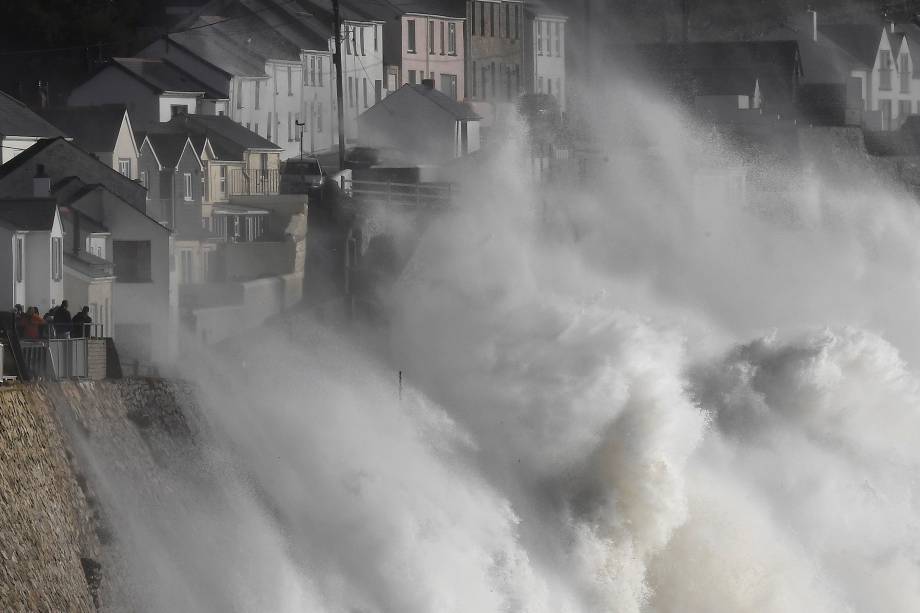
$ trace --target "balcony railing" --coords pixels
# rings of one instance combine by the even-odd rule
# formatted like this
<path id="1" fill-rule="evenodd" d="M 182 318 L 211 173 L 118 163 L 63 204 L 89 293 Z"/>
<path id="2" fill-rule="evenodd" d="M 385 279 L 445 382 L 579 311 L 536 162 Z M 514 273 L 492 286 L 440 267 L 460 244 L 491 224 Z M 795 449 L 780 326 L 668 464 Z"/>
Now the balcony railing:
<path id="1" fill-rule="evenodd" d="M 85 378 L 88 374 L 88 338 L 53 338 L 37 340 L 24 340 L 20 341 L 23 358 L 33 377 L 46 379 L 79 378 Z"/>
<path id="2" fill-rule="evenodd" d="M 357 198 L 372 200 L 390 205 L 416 207 L 435 206 L 445 206 L 451 203 L 454 193 L 454 189 L 451 183 L 411 183 L 344 180 L 344 190 Z"/>
<path id="3" fill-rule="evenodd" d="M 233 169 L 230 175 L 229 196 L 266 196 L 279 194 L 280 178 L 280 170 L 246 169 Z"/>

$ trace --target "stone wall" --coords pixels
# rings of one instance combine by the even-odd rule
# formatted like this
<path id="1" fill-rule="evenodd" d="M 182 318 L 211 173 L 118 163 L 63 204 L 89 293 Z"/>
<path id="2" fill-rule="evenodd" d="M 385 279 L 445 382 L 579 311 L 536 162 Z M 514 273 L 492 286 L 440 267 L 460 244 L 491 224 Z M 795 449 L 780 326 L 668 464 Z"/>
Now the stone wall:
<path id="1" fill-rule="evenodd" d="M 166 459 L 194 448 L 194 432 L 187 417 L 194 390 L 187 385 L 155 379 L 132 378 L 115 381 L 72 381 L 0 387 L 0 612 L 64 612 L 123 611 L 135 609 L 117 538 L 113 538 L 113 518 L 107 516 L 96 479 L 88 470 L 87 449 L 92 449 L 93 460 L 143 482 L 143 487 L 158 489 Z"/>
<path id="2" fill-rule="evenodd" d="M 106 370 L 107 352 L 105 339 L 97 339 L 91 338 L 87 340 L 87 378 L 94 380 L 101 380 L 106 378 L 107 374 Z"/>
<path id="3" fill-rule="evenodd" d="M 13 386 L 0 389 L 0 610 L 31 612 L 48 611 L 89 612 L 95 609 L 81 561 L 98 558 L 98 543 L 91 530 L 91 513 L 66 450 L 65 441 L 53 415 L 53 408 L 43 388 L 36 386 Z"/>

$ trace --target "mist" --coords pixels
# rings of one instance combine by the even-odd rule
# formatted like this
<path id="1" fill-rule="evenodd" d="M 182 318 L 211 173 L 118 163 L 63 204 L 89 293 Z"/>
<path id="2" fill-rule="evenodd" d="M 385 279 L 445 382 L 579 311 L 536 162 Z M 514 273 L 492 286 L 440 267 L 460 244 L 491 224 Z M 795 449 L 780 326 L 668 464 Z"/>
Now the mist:
<path id="1" fill-rule="evenodd" d="M 388 326 L 326 324 L 307 314 L 292 316 L 286 325 L 258 331 L 216 354 L 203 349 L 185 358 L 189 374 L 200 382 L 200 453 L 173 455 L 160 484 L 142 489 L 129 462 L 104 461 L 120 452 L 111 441 L 86 442 L 134 587 L 131 609 L 154 611 L 493 611 L 572 612 L 915 611 L 920 597 L 916 474 L 920 464 L 917 361 L 920 351 L 912 315 L 920 309 L 917 206 L 858 161 L 814 159 L 807 172 L 751 160 L 664 103 L 622 83 L 598 94 L 596 133 L 603 167 L 594 180 L 560 189 L 534 185 L 526 171 L 527 131 L 514 125 L 493 161 L 464 182 L 457 205 L 430 223 L 398 281 L 384 293 Z M 741 198 L 722 179 L 751 169 L 792 188 L 780 200 Z"/>

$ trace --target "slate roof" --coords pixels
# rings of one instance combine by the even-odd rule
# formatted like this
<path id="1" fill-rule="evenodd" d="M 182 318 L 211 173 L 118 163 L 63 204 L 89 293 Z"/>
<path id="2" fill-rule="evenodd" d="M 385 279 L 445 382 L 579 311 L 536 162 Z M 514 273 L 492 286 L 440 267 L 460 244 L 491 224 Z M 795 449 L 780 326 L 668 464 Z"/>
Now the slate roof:
<path id="1" fill-rule="evenodd" d="M 380 16 L 380 18 L 392 20 L 398 14 L 404 14 L 408 13 L 462 18 L 466 18 L 466 2 L 462 0 L 397 0 L 391 3 L 387 2 L 364 2 L 360 0 L 345 0 L 344 3 L 360 13 L 363 8 Z M 401 12 L 396 11 L 397 7 Z"/>
<path id="2" fill-rule="evenodd" d="M 0 136 L 18 136 L 44 138 L 60 137 L 65 135 L 60 129 L 51 124 L 19 101 L 0 90 Z"/>
<path id="3" fill-rule="evenodd" d="M 125 105 L 115 104 L 69 107 L 41 109 L 35 110 L 46 120 L 74 139 L 75 143 L 83 149 L 91 153 L 111 152 L 115 150 L 117 140 L 127 108 Z"/>
<path id="4" fill-rule="evenodd" d="M 396 108 L 400 103 L 400 99 L 409 95 L 420 95 L 449 113 L 457 120 L 466 120 L 473 121 L 481 119 L 468 104 L 459 102 L 434 88 L 430 88 L 425 85 L 414 85 L 406 84 L 373 106 L 372 109 L 379 108 L 383 109 Z"/>
<path id="5" fill-rule="evenodd" d="M 160 94 L 167 92 L 176 92 L 201 94 L 208 98 L 217 99 L 227 98 L 226 94 L 215 90 L 171 62 L 161 58 L 112 58 L 110 65 L 120 68 Z"/>
<path id="6" fill-rule="evenodd" d="M 191 114 L 178 116 L 163 124 L 158 125 L 158 130 L 187 134 L 194 134 L 207 137 L 220 160 L 242 160 L 245 151 L 250 150 L 283 151 L 282 148 L 230 119 L 226 116 L 216 116 Z"/>
<path id="7" fill-rule="evenodd" d="M 836 24 L 832 25 L 818 25 L 819 37 L 824 36 L 831 40 L 845 50 L 864 66 L 870 67 L 874 65 L 883 30 L 882 25 L 860 24 Z"/>
<path id="8" fill-rule="evenodd" d="M 201 29 L 171 34 L 167 37 L 171 44 L 175 44 L 229 75 L 248 77 L 267 77 L 265 70 L 265 59 L 221 36 L 216 36 L 209 32 L 210 28 Z"/>
<path id="9" fill-rule="evenodd" d="M 172 169 L 176 168 L 188 141 L 188 136 L 183 133 L 165 133 L 151 132 L 146 135 L 156 155 L 156 157 L 164 167 Z"/>
<path id="10" fill-rule="evenodd" d="M 32 231 L 48 231 L 52 229 L 57 204 L 53 198 L 23 198 L 21 199 L 0 199 L 0 221 L 9 227 L 19 230 Z"/>

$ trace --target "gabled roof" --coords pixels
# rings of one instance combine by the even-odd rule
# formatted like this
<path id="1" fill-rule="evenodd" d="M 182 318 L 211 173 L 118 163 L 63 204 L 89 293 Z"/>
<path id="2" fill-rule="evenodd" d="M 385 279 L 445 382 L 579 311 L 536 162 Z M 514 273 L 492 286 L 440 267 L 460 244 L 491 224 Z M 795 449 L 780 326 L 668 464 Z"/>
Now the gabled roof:
<path id="1" fill-rule="evenodd" d="M 146 135 L 146 140 L 150 145 L 162 167 L 167 168 L 176 169 L 187 147 L 195 157 L 200 166 L 200 161 L 194 147 L 186 134 L 180 133 L 173 133 L 151 132 Z"/>
<path id="2" fill-rule="evenodd" d="M 160 131 L 171 131 L 175 133 L 194 134 L 207 137 L 211 144 L 214 152 L 220 160 L 242 160 L 244 153 L 249 150 L 266 151 L 282 151 L 282 148 L 230 119 L 226 116 L 219 116 L 190 114 L 177 116 L 167 122 L 156 127 Z"/>
<path id="3" fill-rule="evenodd" d="M 66 135 L 60 129 L 51 124 L 19 101 L 0 90 L 0 135 L 5 137 L 16 136 L 42 138 L 52 138 Z"/>
<path id="4" fill-rule="evenodd" d="M 23 198 L 19 199 L 0 199 L 0 222 L 9 227 L 23 231 L 48 231 L 52 229 L 57 208 L 56 200 L 49 198 Z"/>
<path id="5" fill-rule="evenodd" d="M 111 58 L 111 65 L 124 71 L 146 85 L 158 94 L 170 92 L 200 95 L 213 99 L 222 99 L 227 98 L 227 94 L 216 91 L 187 72 L 167 60 L 160 58 L 136 58 Z"/>
<path id="6" fill-rule="evenodd" d="M 374 109 L 393 109 L 403 104 L 406 96 L 420 96 L 453 116 L 454 120 L 467 121 L 475 121 L 481 119 L 468 104 L 459 102 L 451 97 L 437 90 L 426 85 L 414 85 L 406 84 L 373 106 L 367 112 Z"/>
<path id="7" fill-rule="evenodd" d="M 102 183 L 87 183 L 78 177 L 68 177 L 56 184 L 51 192 L 57 199 L 59 205 L 64 209 L 71 207 L 81 213 L 81 219 L 91 220 L 95 231 L 110 232 L 100 220 L 94 218 L 85 211 L 79 208 L 79 202 L 88 195 L 96 191 L 107 192 L 122 201 L 136 214 L 141 216 L 150 223 L 154 224 L 162 230 L 168 233 L 172 233 L 172 231 L 144 211 L 133 206 L 109 186 Z M 62 183 L 67 183 L 68 190 L 59 190 Z"/>
<path id="8" fill-rule="evenodd" d="M 863 24 L 836 24 L 832 25 L 818 25 L 819 36 L 827 37 L 849 53 L 861 64 L 866 67 L 874 66 L 879 46 L 884 29 L 881 25 Z"/>
<path id="9" fill-rule="evenodd" d="M 61 137 L 41 140 L 27 150 L 6 163 L 0 166 L 0 191 L 2 191 L 4 181 L 18 169 L 32 162 L 43 164 L 47 173 L 54 179 L 63 179 L 69 177 L 78 177 L 86 183 L 101 183 L 110 191 L 126 201 L 142 203 L 145 199 L 146 189 L 137 182 L 123 175 L 71 142 Z M 27 181 L 30 187 L 32 176 Z M 22 177 L 23 185 L 27 182 Z"/>
<path id="10" fill-rule="evenodd" d="M 35 111 L 52 124 L 61 129 L 64 133 L 73 138 L 75 143 L 83 149 L 92 153 L 111 152 L 115 150 L 118 137 L 127 112 L 127 107 L 122 104 L 108 104 L 104 105 L 65 107 L 41 109 Z"/>

